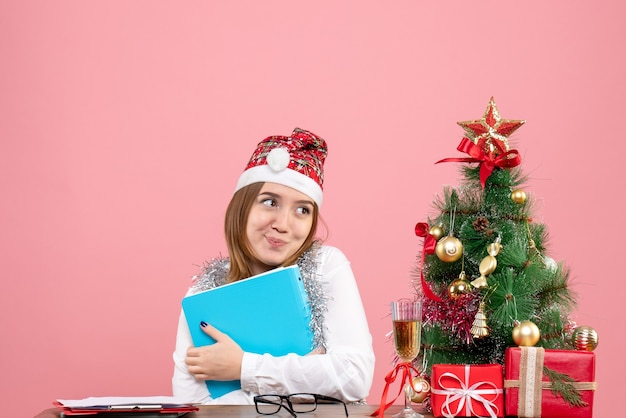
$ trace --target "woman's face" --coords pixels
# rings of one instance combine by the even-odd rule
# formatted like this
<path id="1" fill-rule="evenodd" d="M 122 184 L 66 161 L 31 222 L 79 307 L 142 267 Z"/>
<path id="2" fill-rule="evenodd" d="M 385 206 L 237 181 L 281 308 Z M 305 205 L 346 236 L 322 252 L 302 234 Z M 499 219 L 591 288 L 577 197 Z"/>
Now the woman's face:
<path id="1" fill-rule="evenodd" d="M 253 268 L 253 274 L 258 274 L 280 265 L 300 248 L 306 239 L 312 227 L 314 203 L 308 196 L 292 188 L 274 183 L 265 183 L 251 207 L 246 228 L 246 232 L 252 252 L 260 260 Z"/>

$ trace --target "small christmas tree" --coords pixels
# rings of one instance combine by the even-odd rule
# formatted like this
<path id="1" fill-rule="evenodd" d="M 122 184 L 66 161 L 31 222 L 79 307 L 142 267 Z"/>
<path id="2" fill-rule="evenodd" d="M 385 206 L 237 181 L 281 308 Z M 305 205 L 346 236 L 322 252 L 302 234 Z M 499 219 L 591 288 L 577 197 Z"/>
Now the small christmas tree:
<path id="1" fill-rule="evenodd" d="M 466 133 L 457 149 L 470 157 L 447 158 L 438 162 L 459 162 L 464 180 L 459 188 L 445 187 L 442 194 L 433 203 L 435 214 L 425 222 L 417 223 L 416 234 L 425 239 L 415 272 L 415 291 L 423 301 L 423 328 L 421 357 L 415 363 L 429 376 L 433 363 L 470 364 L 503 363 L 505 350 L 508 346 L 527 345 L 566 349 L 573 348 L 571 338 L 574 326 L 569 316 L 575 305 L 575 296 L 569 286 L 569 271 L 563 263 L 557 263 L 547 255 L 546 246 L 548 236 L 546 227 L 532 219 L 533 200 L 523 189 L 525 178 L 520 167 L 521 159 L 517 151 L 509 148 L 509 136 L 522 125 L 525 121 L 501 119 L 492 97 L 482 119 L 458 123 Z"/>

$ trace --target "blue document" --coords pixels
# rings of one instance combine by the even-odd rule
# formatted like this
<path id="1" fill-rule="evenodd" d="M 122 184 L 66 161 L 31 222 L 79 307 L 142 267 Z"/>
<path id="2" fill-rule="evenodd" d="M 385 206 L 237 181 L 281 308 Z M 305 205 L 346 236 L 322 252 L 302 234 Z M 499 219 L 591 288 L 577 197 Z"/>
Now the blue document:
<path id="1" fill-rule="evenodd" d="M 186 297 L 181 302 L 194 345 L 201 346 L 213 344 L 215 341 L 203 332 L 200 323 L 204 321 L 230 336 L 244 351 L 262 354 L 268 353 L 278 357 L 292 352 L 303 356 L 312 350 L 313 335 L 310 329 L 310 307 L 298 265 L 280 267 L 250 278 L 231 283 Z M 213 399 L 235 390 L 240 389 L 240 381 L 205 381 Z"/>

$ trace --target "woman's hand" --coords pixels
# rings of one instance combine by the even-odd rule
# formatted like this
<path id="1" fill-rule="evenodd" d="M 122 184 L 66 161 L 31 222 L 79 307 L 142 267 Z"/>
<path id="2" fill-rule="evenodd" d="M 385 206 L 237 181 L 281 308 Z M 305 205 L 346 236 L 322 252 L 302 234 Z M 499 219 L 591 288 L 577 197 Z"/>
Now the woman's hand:
<path id="1" fill-rule="evenodd" d="M 313 355 L 326 354 L 326 349 L 323 347 L 318 347 L 316 348 L 307 354 L 308 355 Z"/>
<path id="2" fill-rule="evenodd" d="M 202 323 L 202 330 L 216 341 L 214 344 L 201 347 L 190 347 L 187 351 L 187 355 L 185 361 L 188 367 L 189 372 L 198 380 L 218 380 L 223 381 L 240 379 L 241 371 L 241 365 L 243 357 L 243 351 L 238 344 L 233 341 L 229 336 L 221 332 L 209 324 Z"/>

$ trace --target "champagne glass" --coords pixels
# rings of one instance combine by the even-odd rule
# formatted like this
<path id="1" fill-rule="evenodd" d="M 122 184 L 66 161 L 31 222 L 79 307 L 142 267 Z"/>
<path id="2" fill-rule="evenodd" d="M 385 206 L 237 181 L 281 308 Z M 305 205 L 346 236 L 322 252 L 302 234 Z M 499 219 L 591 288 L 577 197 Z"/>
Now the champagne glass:
<path id="1" fill-rule="evenodd" d="M 396 353 L 401 363 L 411 363 L 417 356 L 419 352 L 421 343 L 422 307 L 421 302 L 406 299 L 402 299 L 398 301 L 391 302 L 391 308 L 393 324 L 394 345 Z M 395 418 L 425 418 L 420 414 L 412 409 L 408 392 L 409 391 L 403 390 L 405 397 L 404 409 L 392 416 Z M 410 375 L 408 379 L 413 379 Z M 402 382 L 403 386 L 406 383 Z"/>

